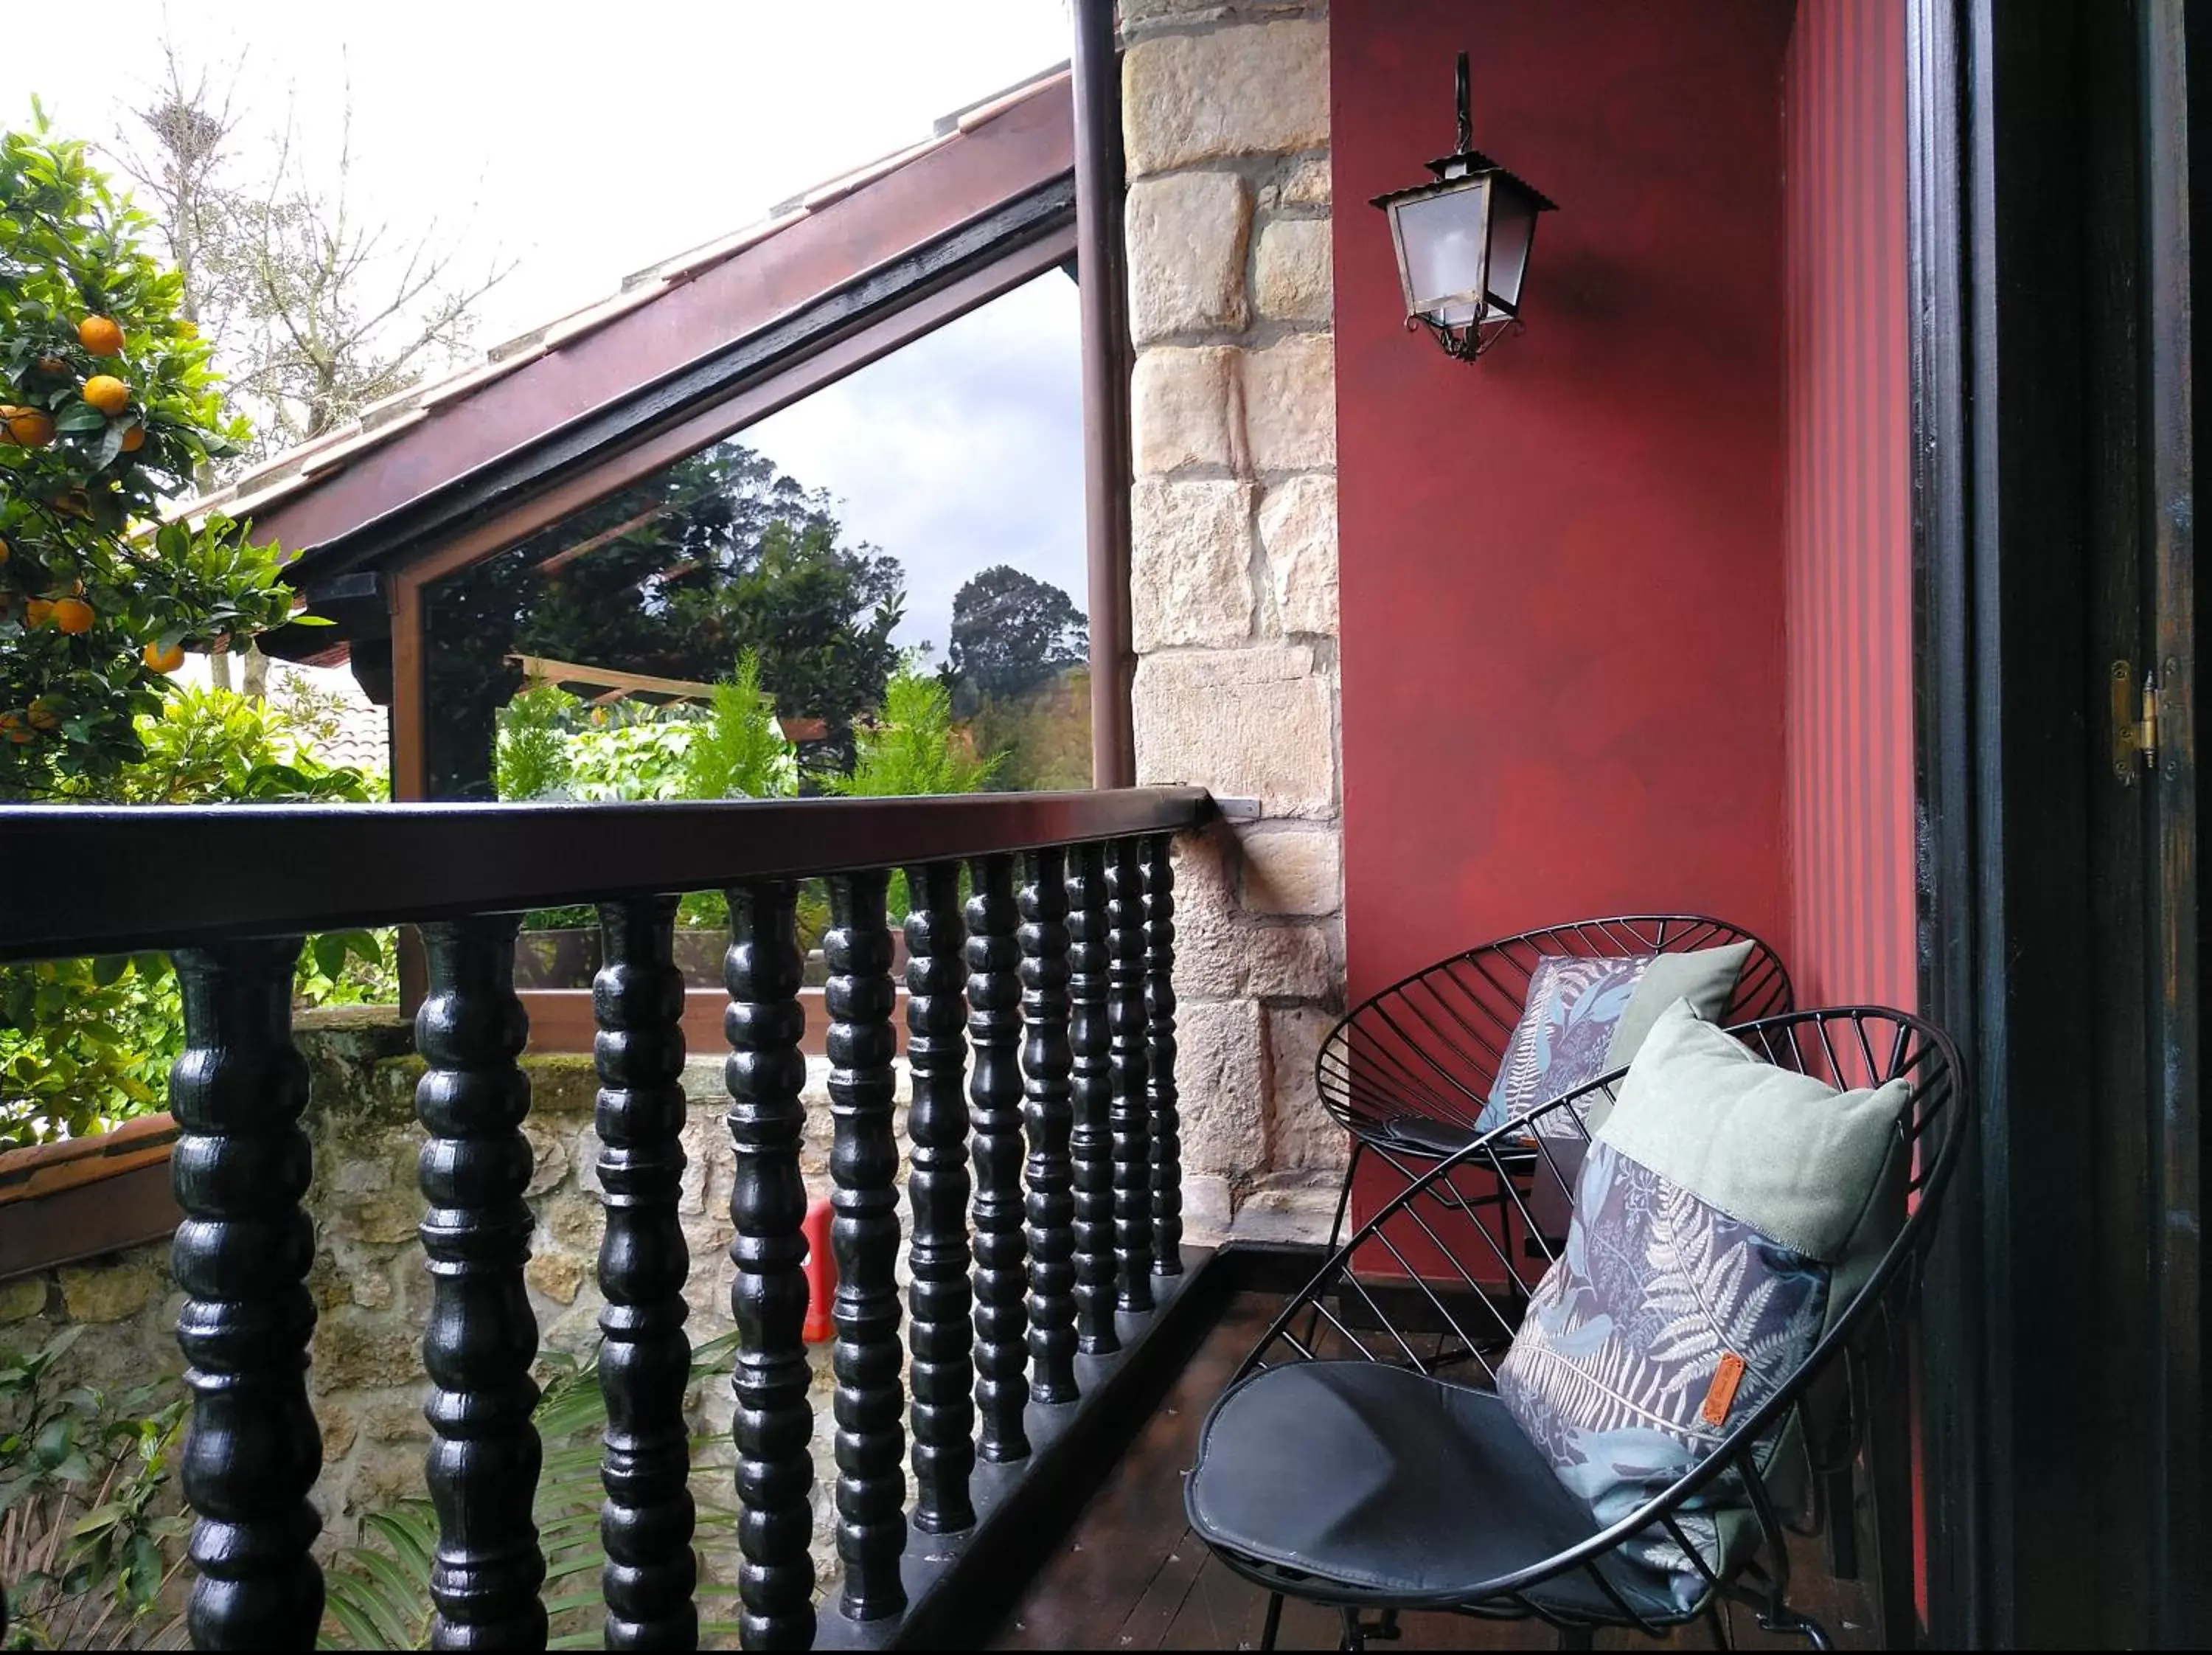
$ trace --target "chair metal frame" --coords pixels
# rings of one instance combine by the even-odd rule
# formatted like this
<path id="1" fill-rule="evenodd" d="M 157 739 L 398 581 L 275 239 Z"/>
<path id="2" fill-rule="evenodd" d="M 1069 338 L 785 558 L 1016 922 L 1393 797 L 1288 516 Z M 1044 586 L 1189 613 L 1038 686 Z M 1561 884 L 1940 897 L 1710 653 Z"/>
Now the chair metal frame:
<path id="1" fill-rule="evenodd" d="M 1340 1238 L 1361 1159 L 1376 1155 L 1410 1184 L 1443 1158 L 1443 1152 L 1394 1135 L 1389 1123 L 1420 1116 L 1452 1132 L 1473 1133 L 1526 1005 L 1532 975 L 1541 959 L 1686 952 L 1747 941 L 1753 945 L 1722 1021 L 1733 1025 L 1785 1013 L 1793 1007 L 1790 981 L 1777 952 L 1755 934 L 1726 921 L 1696 914 L 1650 914 L 1593 919 L 1527 931 L 1478 946 L 1425 966 L 1368 997 L 1339 1019 L 1322 1042 L 1315 1062 L 1315 1082 L 1322 1105 L 1353 1140 L 1328 1242 L 1333 1249 Z"/>
<path id="2" fill-rule="evenodd" d="M 1368 1635 L 1395 1636 L 1398 1611 L 1430 1609 L 1495 1619 L 1540 1618 L 1560 1630 L 1563 1647 L 1583 1647 L 1599 1626 L 1632 1628 L 1654 1638 L 1692 1620 L 1706 1619 L 1725 1647 L 1721 1607 L 1730 1601 L 1750 1606 L 1766 1631 L 1802 1635 L 1815 1648 L 1831 1647 L 1825 1628 L 1791 1606 L 1784 1523 L 1756 1454 L 1796 1409 L 1807 1463 L 1808 1500 L 1854 1457 L 1877 1388 L 1894 1384 L 1906 1359 L 1908 1328 L 1943 1192 L 1972 1125 L 1966 1079 L 1952 1041 L 1927 1021 L 1887 1007 L 1857 1007 L 1793 1012 L 1737 1025 L 1729 1031 L 1767 1060 L 1846 1088 L 1906 1077 L 1911 1093 L 1899 1122 L 1903 1219 L 1880 1259 L 1805 1359 L 1695 1467 L 1630 1514 L 1565 1551 L 1509 1574 L 1444 1593 L 1401 1594 L 1324 1579 L 1207 1541 L 1224 1566 L 1271 1594 L 1263 1647 L 1270 1647 L 1286 1595 L 1337 1608 L 1344 1617 L 1346 1647 L 1362 1648 Z M 1243 1380 L 1282 1361 L 1391 1361 L 1444 1384 L 1439 1369 L 1473 1361 L 1494 1389 L 1497 1354 L 1513 1336 L 1515 1323 L 1437 1226 L 1459 1220 L 1514 1278 L 1520 1274 L 1509 1250 L 1464 1202 L 1430 1199 L 1458 1172 L 1489 1171 L 1549 1268 L 1563 1244 L 1541 1234 L 1504 1158 L 1516 1154 L 1565 1188 L 1570 1173 L 1554 1156 L 1563 1137 L 1527 1136 L 1540 1117 L 1589 1142 L 1583 1109 L 1599 1098 L 1616 1098 L 1625 1068 L 1527 1111 L 1419 1175 L 1331 1256 L 1311 1282 L 1282 1308 L 1213 1409 L 1231 1406 Z M 1683 1549 L 1703 1579 L 1696 1602 L 1677 1613 L 1656 1613 L 1631 1603 L 1597 1567 L 1630 1540 L 1663 1534 Z M 1757 1542 L 1743 1559 L 1717 1572 L 1685 1534 L 1679 1518 L 1686 1502 L 1725 1476 L 1739 1479 L 1756 1524 Z M 1536 1600 L 1530 1591 L 1568 1573 L 1579 1573 L 1614 1612 L 1595 1618 Z M 1423 1276 L 1389 1232 L 1394 1220 L 1419 1230 L 1456 1277 Z M 1814 1390 L 1839 1363 L 1844 1372 L 1848 1417 L 1817 1430 Z M 1392 1289 L 1421 1311 L 1425 1327 L 1390 1311 L 1381 1296 Z M 1396 1269 L 1386 1275 L 1353 1271 L 1355 1256 L 1379 1263 L 1378 1250 Z M 1191 1524 L 1206 1536 L 1194 1502 Z"/>

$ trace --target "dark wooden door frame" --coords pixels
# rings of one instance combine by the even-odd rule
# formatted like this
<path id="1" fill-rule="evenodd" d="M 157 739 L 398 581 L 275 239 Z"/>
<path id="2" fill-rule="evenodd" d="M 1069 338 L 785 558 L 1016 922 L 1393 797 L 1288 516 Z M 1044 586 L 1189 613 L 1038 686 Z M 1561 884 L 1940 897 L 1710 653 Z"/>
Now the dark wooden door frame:
<path id="1" fill-rule="evenodd" d="M 2185 44 L 2180 0 L 1907 0 L 1922 1000 L 1969 1055 L 1981 1125 L 1929 1281 L 1922 1330 L 1921 1417 L 1930 1634 L 1938 1646 L 2190 1641 L 2202 1637 L 2201 1160 L 2196 1061 L 2195 771 L 2190 741 L 2191 592 L 2171 589 L 2189 563 L 2189 341 L 2183 336 L 2152 338 L 2142 368 L 2145 578 L 2154 585 L 2153 659 L 2177 655 L 2160 706 L 2167 745 L 2142 814 L 2158 855 L 2143 941 L 2147 1084 L 2139 1098 L 2094 1098 L 2100 1045 L 2126 1036 L 2092 1017 L 2082 977 L 2094 968 L 2096 822 L 2112 812 L 2091 791 L 2111 782 L 2104 673 L 2084 613 L 2111 548 L 2094 544 L 2095 473 L 2093 383 L 2129 329 L 2084 322 L 2095 297 L 2081 250 L 2101 225 L 2089 134 L 2104 84 L 2081 31 L 2133 20 L 2141 106 L 2179 131 Z M 2176 220 L 2179 143 L 2144 164 L 2132 295 L 2189 278 L 2185 211 Z M 2084 1170 L 2092 1130 L 2142 1135 L 2142 1211 L 2099 1210 Z M 2132 1226 L 2145 1257 L 2134 1291 L 2150 1349 L 2107 1339 L 2110 1249 Z M 2098 1459 L 2116 1443 L 2107 1409 L 2114 1396 L 2134 1398 L 2145 1487 L 2117 1509 Z M 2123 1588 L 2097 1567 L 2100 1546 L 2140 1548 L 2142 1567 Z M 2142 1601 L 2099 1604 L 2108 1586 Z"/>

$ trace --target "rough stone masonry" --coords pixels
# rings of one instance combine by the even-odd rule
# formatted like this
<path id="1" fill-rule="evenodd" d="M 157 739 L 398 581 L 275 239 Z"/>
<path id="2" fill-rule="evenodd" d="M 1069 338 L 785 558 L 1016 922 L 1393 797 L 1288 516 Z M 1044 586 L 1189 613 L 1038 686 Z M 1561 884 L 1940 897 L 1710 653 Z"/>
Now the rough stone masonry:
<path id="1" fill-rule="evenodd" d="M 1132 533 L 1135 729 L 1139 782 L 1204 784 L 1219 796 L 1257 798 L 1261 820 L 1179 846 L 1176 900 L 1186 1199 L 1194 1214 L 1239 1233 L 1310 1236 L 1326 1228 L 1345 1154 L 1344 1139 L 1317 1106 L 1311 1077 L 1317 1045 L 1342 1005 L 1343 974 L 1332 239 L 1327 7 L 1285 0 L 1124 0 L 1123 119 L 1129 186 L 1126 219 L 1133 344 Z"/>

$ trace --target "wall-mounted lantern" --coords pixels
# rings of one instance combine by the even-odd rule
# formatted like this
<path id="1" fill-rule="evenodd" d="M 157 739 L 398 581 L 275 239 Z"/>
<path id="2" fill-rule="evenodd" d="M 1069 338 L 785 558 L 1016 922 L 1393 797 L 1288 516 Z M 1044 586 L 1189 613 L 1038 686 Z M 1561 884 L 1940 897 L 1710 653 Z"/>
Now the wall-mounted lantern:
<path id="1" fill-rule="evenodd" d="M 1522 296 L 1539 212 L 1554 210 L 1557 204 L 1472 147 L 1468 53 L 1461 52 L 1456 66 L 1457 139 L 1455 153 L 1427 164 L 1437 181 L 1384 194 L 1371 202 L 1389 216 L 1407 309 L 1407 328 L 1424 325 L 1450 356 L 1472 362 L 1507 330 L 1520 328 Z"/>

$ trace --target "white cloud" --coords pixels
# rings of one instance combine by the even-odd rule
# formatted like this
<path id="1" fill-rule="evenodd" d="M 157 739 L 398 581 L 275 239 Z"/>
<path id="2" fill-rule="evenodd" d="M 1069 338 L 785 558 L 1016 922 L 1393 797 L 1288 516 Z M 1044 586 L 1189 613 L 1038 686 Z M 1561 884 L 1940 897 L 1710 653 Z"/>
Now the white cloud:
<path id="1" fill-rule="evenodd" d="M 1075 285 L 1056 270 L 754 427 L 742 436 L 796 478 L 837 496 L 850 537 L 875 542 L 900 557 L 908 572 L 908 603 L 901 642 L 934 642 L 941 654 L 947 640 L 951 596 L 978 569 L 1005 562 L 1060 587 L 1085 607 L 1077 297 Z"/>

